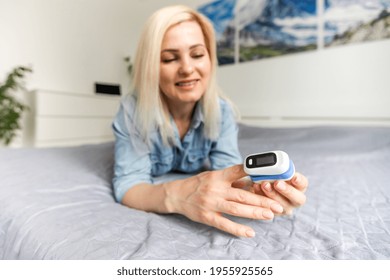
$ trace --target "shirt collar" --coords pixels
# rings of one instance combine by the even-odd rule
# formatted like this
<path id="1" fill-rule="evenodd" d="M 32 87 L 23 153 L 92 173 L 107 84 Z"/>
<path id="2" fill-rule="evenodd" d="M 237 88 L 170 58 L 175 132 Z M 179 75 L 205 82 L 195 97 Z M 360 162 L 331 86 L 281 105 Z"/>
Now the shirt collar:
<path id="1" fill-rule="evenodd" d="M 195 107 L 193 115 L 191 127 L 194 129 L 198 128 L 204 121 L 204 115 L 202 107 L 200 102 L 196 102 L 198 103 L 195 106 Z"/>

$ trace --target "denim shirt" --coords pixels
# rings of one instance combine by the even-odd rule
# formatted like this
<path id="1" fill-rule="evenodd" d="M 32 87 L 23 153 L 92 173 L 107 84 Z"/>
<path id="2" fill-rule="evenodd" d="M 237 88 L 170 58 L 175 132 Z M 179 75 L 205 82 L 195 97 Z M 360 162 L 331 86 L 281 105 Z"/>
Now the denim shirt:
<path id="1" fill-rule="evenodd" d="M 201 106 L 196 106 L 190 127 L 184 138 L 180 139 L 177 127 L 172 120 L 175 136 L 174 144 L 170 146 L 165 146 L 158 130 L 154 131 L 151 135 L 150 143 L 145 143 L 134 120 L 135 114 L 136 96 L 129 96 L 122 101 L 118 112 L 112 124 L 115 137 L 115 159 L 113 185 L 116 201 L 121 202 L 126 192 L 133 186 L 140 183 L 153 183 L 155 177 L 172 172 L 196 173 L 205 169 L 218 170 L 243 162 L 238 149 L 237 137 L 238 129 L 233 113 L 229 105 L 224 100 L 220 99 L 221 119 L 219 137 L 215 140 L 206 139 L 203 132 L 204 124 L 204 118 Z"/>

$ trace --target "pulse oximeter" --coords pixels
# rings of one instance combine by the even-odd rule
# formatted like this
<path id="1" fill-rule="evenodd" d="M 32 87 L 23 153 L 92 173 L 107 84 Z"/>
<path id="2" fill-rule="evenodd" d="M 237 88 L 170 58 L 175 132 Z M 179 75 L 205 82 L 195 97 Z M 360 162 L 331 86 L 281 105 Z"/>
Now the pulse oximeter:
<path id="1" fill-rule="evenodd" d="M 245 160 L 244 170 L 250 177 L 253 182 L 258 183 L 264 181 L 271 181 L 281 180 L 285 181 L 290 180 L 293 176 L 295 172 L 295 168 L 293 162 L 289 158 L 288 154 L 283 151 L 270 151 L 268 152 L 248 155 Z"/>

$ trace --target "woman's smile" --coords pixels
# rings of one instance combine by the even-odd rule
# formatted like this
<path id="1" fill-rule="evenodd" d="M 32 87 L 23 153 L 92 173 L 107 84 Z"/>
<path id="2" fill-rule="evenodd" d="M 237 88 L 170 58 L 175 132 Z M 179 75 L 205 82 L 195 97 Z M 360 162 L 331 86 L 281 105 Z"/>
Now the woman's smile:
<path id="1" fill-rule="evenodd" d="M 194 79 L 190 80 L 186 80 L 180 81 L 174 84 L 178 87 L 183 90 L 192 90 L 198 83 L 200 79 Z"/>

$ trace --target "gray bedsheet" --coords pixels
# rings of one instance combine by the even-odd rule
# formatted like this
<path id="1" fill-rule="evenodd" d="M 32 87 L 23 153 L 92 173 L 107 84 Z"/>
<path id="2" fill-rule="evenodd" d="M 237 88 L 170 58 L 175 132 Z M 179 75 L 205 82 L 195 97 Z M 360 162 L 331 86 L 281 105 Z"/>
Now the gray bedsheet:
<path id="1" fill-rule="evenodd" d="M 113 158 L 113 143 L 62 148 L 28 149 L 0 149 L 0 259 L 274 259 L 390 259 L 390 186 L 388 180 L 390 172 L 390 128 L 319 127 L 280 129 L 257 128 L 241 125 L 239 143 L 242 154 L 278 149 L 286 150 L 293 159 L 297 169 L 310 179 L 310 187 L 307 192 L 307 203 L 288 217 L 277 217 L 270 222 L 237 218 L 233 219 L 251 226 L 256 230 L 256 237 L 251 239 L 234 237 L 210 227 L 193 222 L 179 215 L 163 215 L 139 211 L 122 206 L 114 201 L 111 185 Z"/>

